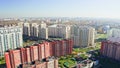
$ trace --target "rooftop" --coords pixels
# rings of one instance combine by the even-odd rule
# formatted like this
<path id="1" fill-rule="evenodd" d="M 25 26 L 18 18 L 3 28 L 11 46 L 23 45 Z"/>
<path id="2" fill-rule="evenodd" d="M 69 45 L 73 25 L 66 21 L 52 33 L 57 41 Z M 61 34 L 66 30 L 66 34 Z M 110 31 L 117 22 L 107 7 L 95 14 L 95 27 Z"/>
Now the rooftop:
<path id="1" fill-rule="evenodd" d="M 110 37 L 106 40 L 113 42 L 117 42 L 120 43 L 120 37 Z"/>
<path id="2" fill-rule="evenodd" d="M 57 27 L 56 23 L 55 25 L 51 25 L 48 27 Z"/>

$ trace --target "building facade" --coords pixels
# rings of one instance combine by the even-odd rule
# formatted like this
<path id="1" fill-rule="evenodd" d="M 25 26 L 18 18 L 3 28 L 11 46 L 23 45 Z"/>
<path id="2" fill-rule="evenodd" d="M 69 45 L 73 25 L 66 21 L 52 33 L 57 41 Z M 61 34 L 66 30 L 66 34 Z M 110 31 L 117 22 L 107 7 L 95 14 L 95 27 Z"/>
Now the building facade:
<path id="1" fill-rule="evenodd" d="M 89 26 L 82 26 L 75 25 L 71 26 L 71 37 L 74 41 L 74 46 L 77 47 L 83 47 L 94 46 L 95 30 L 95 29 Z"/>
<path id="2" fill-rule="evenodd" d="M 48 58 L 53 56 L 56 57 L 64 56 L 70 54 L 72 54 L 72 50 L 73 42 L 72 40 L 57 40 L 55 41 L 51 41 L 47 42 L 49 41 L 44 41 L 43 43 L 39 44 L 35 44 L 35 45 L 23 48 L 20 48 L 15 50 L 11 50 L 5 53 L 5 57 L 6 63 L 7 68 L 13 68 L 20 67 L 20 65 L 24 65 L 29 66 L 29 64 L 32 64 L 33 68 L 36 66 L 36 62 L 38 62 L 40 64 L 44 61 L 48 61 L 41 64 L 43 64 L 44 66 L 44 63 L 46 67 L 44 68 L 56 68 L 58 67 L 58 63 L 57 59 L 56 61 L 51 61 L 53 60 L 49 61 L 47 60 Z M 32 68 L 31 66 L 30 68 Z M 46 64 L 47 63 L 47 66 Z"/>
<path id="3" fill-rule="evenodd" d="M 40 38 L 44 39 L 48 39 L 48 28 L 46 27 L 46 23 L 42 22 L 43 23 L 30 23 L 26 22 L 24 23 L 23 24 L 23 34 L 28 36 Z"/>
<path id="4" fill-rule="evenodd" d="M 31 23 L 30 26 L 30 36 L 34 37 L 38 37 L 39 27 L 40 26 L 36 23 Z"/>
<path id="5" fill-rule="evenodd" d="M 48 39 L 48 28 L 39 28 L 39 30 L 38 37 L 42 39 Z"/>
<path id="6" fill-rule="evenodd" d="M 119 42 L 109 41 L 103 41 L 101 44 L 101 50 L 100 51 L 102 55 L 116 60 L 119 61 L 120 61 L 120 43 Z"/>
<path id="7" fill-rule="evenodd" d="M 13 23 L 9 24 L 11 23 L 5 25 L 1 24 L 0 25 L 0 55 L 3 56 L 5 51 L 9 50 L 10 49 L 14 49 L 20 47 L 22 47 L 23 43 L 22 36 L 22 27 L 21 27 L 16 24 L 11 24 Z"/>
<path id="8" fill-rule="evenodd" d="M 28 22 L 24 22 L 26 23 L 23 23 L 23 34 L 26 35 L 30 36 L 30 24 Z"/>
<path id="9" fill-rule="evenodd" d="M 66 39 L 69 39 L 70 37 L 70 26 L 67 25 L 57 24 L 58 25 L 54 25 L 48 26 L 48 36 L 53 37 L 58 37 Z"/>

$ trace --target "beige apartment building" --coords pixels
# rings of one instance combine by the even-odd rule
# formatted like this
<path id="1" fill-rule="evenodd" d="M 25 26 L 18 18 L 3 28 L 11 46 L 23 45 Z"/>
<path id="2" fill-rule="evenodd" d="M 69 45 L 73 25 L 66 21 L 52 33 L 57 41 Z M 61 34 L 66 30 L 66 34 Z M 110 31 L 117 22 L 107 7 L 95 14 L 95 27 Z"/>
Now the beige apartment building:
<path id="1" fill-rule="evenodd" d="M 95 30 L 95 29 L 89 26 L 82 26 L 75 25 L 71 26 L 71 38 L 72 38 L 74 42 L 74 46 L 77 47 L 84 47 L 93 46 L 94 44 Z"/>
<path id="2" fill-rule="evenodd" d="M 70 38 L 70 26 L 66 25 L 59 24 L 55 25 L 48 26 L 48 36 L 53 37 L 60 37 L 66 39 Z"/>

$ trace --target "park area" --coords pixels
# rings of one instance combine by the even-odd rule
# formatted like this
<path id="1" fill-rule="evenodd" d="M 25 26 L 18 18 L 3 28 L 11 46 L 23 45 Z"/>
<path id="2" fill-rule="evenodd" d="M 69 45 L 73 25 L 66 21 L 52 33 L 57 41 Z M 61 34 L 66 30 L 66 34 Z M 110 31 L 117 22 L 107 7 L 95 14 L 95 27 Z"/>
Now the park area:
<path id="1" fill-rule="evenodd" d="M 97 34 L 96 36 L 95 43 L 95 47 L 91 47 L 81 48 L 73 48 L 73 50 L 72 55 L 69 55 L 60 57 L 59 61 L 59 65 L 61 68 L 65 68 L 63 67 L 68 68 L 74 67 L 77 63 L 77 60 L 74 58 L 79 57 L 84 60 L 88 58 L 88 54 L 87 56 L 88 52 L 93 51 L 94 51 L 98 50 L 99 52 L 101 45 L 101 41 L 102 41 L 106 40 L 107 34 Z M 98 52 L 95 52 L 95 56 L 99 56 Z M 73 59 L 74 59 L 74 60 L 73 61 Z M 81 61 L 82 61 L 82 60 L 81 59 Z M 102 61 L 101 60 L 101 62 L 102 62 Z M 103 62 L 103 64 L 104 64 L 104 63 Z"/>

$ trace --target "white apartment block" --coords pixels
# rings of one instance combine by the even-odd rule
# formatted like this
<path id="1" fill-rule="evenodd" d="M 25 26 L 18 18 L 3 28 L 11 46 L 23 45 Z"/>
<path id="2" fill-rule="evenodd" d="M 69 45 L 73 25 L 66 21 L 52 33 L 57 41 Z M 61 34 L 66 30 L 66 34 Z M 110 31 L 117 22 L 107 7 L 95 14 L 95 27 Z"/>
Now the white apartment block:
<path id="1" fill-rule="evenodd" d="M 70 26 L 66 25 L 58 24 L 60 25 L 56 24 L 58 25 L 54 25 L 48 26 L 48 36 L 55 37 L 60 37 L 66 39 L 70 38 Z"/>
<path id="2" fill-rule="evenodd" d="M 44 39 L 48 39 L 48 28 L 41 28 L 39 32 L 39 33 L 38 37 Z"/>
<path id="3" fill-rule="evenodd" d="M 107 36 L 108 38 L 112 37 L 116 37 L 114 38 L 120 37 L 120 28 L 112 28 L 112 29 L 108 31 Z"/>
<path id="4" fill-rule="evenodd" d="M 47 28 L 46 23 L 42 22 L 39 24 L 39 28 L 46 28 L 46 26 Z"/>
<path id="5" fill-rule="evenodd" d="M 23 34 L 26 35 L 30 36 L 30 24 L 28 22 L 24 22 L 26 23 L 23 23 Z"/>
<path id="6" fill-rule="evenodd" d="M 46 23 L 42 22 L 43 23 L 29 23 L 25 22 L 23 25 L 23 34 L 26 35 L 34 37 L 36 37 L 44 39 L 48 39 L 48 28 L 46 27 Z"/>
<path id="7" fill-rule="evenodd" d="M 40 26 L 36 23 L 31 23 L 30 26 L 30 36 L 37 37 L 38 37 L 39 27 Z"/>
<path id="8" fill-rule="evenodd" d="M 71 26 L 71 38 L 72 38 L 74 42 L 74 46 L 77 47 L 84 47 L 93 46 L 94 44 L 95 30 L 95 29 L 89 26 L 82 26 L 75 25 Z"/>
<path id="9" fill-rule="evenodd" d="M 22 27 L 12 24 L 7 24 L 9 25 L 4 25 L 0 26 L 0 56 L 3 56 L 5 51 L 10 49 L 14 49 L 20 47 L 22 47 L 23 43 L 22 32 L 23 34 L 22 29 Z"/>

